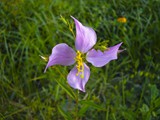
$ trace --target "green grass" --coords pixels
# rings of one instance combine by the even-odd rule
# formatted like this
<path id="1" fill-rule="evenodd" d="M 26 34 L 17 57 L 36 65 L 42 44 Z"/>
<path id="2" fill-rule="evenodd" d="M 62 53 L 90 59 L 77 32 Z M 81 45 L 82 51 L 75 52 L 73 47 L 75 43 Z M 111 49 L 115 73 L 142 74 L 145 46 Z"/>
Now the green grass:
<path id="1" fill-rule="evenodd" d="M 160 61 L 160 0 L 96 0 L 92 1 L 86 0 L 78 0 L 74 2 L 70 0 L 1 0 L 0 5 L 0 118 L 3 120 L 61 120 L 65 119 L 72 120 L 160 120 Z M 45 56 L 49 56 L 53 47 L 54 46 L 59 43 L 65 43 L 74 48 L 74 38 L 67 25 L 60 19 L 62 15 L 70 24 L 74 24 L 70 16 L 71 14 L 85 25 L 91 27 L 96 31 L 99 41 L 109 40 L 109 47 L 123 41 L 123 44 L 121 48 L 126 50 L 118 55 L 118 59 L 111 62 L 104 67 L 100 68 L 96 68 L 89 64 L 91 71 L 91 75 L 86 87 L 86 94 L 73 89 L 68 85 L 66 77 L 73 66 L 68 67 L 56 66 L 48 69 L 46 73 L 42 73 L 47 63 L 41 59 L 39 55 Z M 127 23 L 122 24 L 117 22 L 117 18 L 123 16 L 127 18 Z"/>

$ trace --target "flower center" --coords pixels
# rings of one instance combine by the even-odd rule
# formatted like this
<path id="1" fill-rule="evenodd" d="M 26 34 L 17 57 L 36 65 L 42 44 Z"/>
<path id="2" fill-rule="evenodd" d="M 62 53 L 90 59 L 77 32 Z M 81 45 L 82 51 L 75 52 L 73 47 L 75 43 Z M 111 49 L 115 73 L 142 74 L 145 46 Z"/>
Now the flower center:
<path id="1" fill-rule="evenodd" d="M 78 52 L 77 50 L 75 60 L 77 63 L 76 67 L 78 71 L 77 71 L 76 75 L 78 76 L 80 73 L 80 77 L 83 78 L 84 78 L 84 67 L 83 63 L 82 54 L 79 50 Z"/>

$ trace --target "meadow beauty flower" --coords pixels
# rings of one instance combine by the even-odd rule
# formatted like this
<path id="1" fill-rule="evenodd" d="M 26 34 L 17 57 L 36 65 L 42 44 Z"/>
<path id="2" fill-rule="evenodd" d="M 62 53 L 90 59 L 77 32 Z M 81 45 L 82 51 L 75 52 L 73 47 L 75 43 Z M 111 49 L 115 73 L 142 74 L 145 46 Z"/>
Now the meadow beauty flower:
<path id="1" fill-rule="evenodd" d="M 99 50 L 92 49 L 92 47 L 96 44 L 97 38 L 95 31 L 92 28 L 82 25 L 78 20 L 71 16 L 74 20 L 76 28 L 76 34 L 75 47 L 77 51 L 76 52 L 70 47 L 67 44 L 63 43 L 57 45 L 52 49 L 52 53 L 49 57 L 49 60 L 46 66 L 45 70 L 45 72 L 47 68 L 54 65 L 62 65 L 66 66 L 73 65 L 75 62 L 76 64 L 73 69 L 69 72 L 68 77 L 67 75 L 68 84 L 75 89 L 81 90 L 81 91 L 85 92 L 85 86 L 89 78 L 90 74 L 90 68 L 84 62 L 85 59 L 94 66 L 97 67 L 101 67 L 105 65 L 112 60 L 118 59 L 117 58 L 117 54 L 122 43 L 120 43 L 112 47 L 108 48 L 103 52 Z"/>

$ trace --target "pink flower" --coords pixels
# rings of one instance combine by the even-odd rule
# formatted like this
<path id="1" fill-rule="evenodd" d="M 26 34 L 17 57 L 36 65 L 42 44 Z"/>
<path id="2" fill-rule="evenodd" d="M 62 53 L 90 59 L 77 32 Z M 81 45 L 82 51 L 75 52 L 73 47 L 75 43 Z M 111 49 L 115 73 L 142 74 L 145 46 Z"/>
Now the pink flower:
<path id="1" fill-rule="evenodd" d="M 75 62 L 76 64 L 73 69 L 69 72 L 68 77 L 67 75 L 68 84 L 75 89 L 81 90 L 81 91 L 85 92 L 85 86 L 89 78 L 90 74 L 90 68 L 84 62 L 85 57 L 86 59 L 86 60 L 96 67 L 101 67 L 105 65 L 111 61 L 117 59 L 117 54 L 122 43 L 120 43 L 112 47 L 110 47 L 103 52 L 99 50 L 92 49 L 92 47 L 96 44 L 97 38 L 95 31 L 92 28 L 82 25 L 78 20 L 71 16 L 74 20 L 76 28 L 76 36 L 75 47 L 77 51 L 76 53 L 71 47 L 70 48 L 67 44 L 63 43 L 57 45 L 52 49 L 52 53 L 49 58 L 49 60 L 45 69 L 45 72 L 47 68 L 54 65 L 62 65 L 66 66 L 73 65 Z"/>

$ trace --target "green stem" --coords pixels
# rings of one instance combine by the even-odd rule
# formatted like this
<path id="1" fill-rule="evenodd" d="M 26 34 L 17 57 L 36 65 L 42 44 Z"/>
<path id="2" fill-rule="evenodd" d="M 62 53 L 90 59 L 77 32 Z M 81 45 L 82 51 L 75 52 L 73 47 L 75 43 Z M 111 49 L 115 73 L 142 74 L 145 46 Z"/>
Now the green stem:
<path id="1" fill-rule="evenodd" d="M 123 78 L 122 85 L 122 93 L 123 105 L 125 105 L 125 85 L 124 80 Z"/>
<path id="2" fill-rule="evenodd" d="M 109 105 L 107 108 L 106 116 L 106 120 L 108 120 L 109 116 Z"/>
<path id="3" fill-rule="evenodd" d="M 78 111 L 79 99 L 79 90 L 77 90 L 77 94 L 76 103 L 75 109 L 76 113 L 75 120 L 76 120 L 80 119 L 78 117 Z"/>

